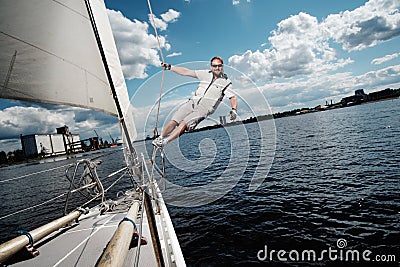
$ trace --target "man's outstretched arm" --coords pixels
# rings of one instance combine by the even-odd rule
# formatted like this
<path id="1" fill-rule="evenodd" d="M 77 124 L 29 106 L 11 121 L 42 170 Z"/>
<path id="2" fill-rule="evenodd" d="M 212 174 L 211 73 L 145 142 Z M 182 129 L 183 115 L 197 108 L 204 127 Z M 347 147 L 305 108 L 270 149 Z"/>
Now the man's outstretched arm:
<path id="1" fill-rule="evenodd" d="M 170 70 L 178 74 L 183 76 L 187 76 L 195 78 L 197 78 L 197 76 L 194 70 L 189 69 L 184 67 L 178 66 L 173 66 L 167 63 L 162 63 L 162 68 L 165 70 Z"/>

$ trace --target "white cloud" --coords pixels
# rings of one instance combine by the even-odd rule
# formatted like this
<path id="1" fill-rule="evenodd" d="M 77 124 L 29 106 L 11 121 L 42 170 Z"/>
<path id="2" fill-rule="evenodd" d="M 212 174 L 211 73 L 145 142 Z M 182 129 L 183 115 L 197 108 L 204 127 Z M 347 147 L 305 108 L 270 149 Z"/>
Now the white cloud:
<path id="1" fill-rule="evenodd" d="M 378 43 L 392 39 L 400 35 L 400 2 L 397 0 L 370 0 L 362 6 L 352 11 L 347 11 L 336 14 L 329 15 L 322 24 L 330 38 L 331 36 L 336 42 L 341 43 L 344 49 L 349 51 L 356 50 L 361 50 L 367 47 L 375 46 Z"/>
<path id="2" fill-rule="evenodd" d="M 264 102 L 260 100 L 258 90 L 261 90 L 271 107 L 273 113 L 280 112 L 307 107 L 314 107 L 321 104 L 331 103 L 331 99 L 335 103 L 339 102 L 343 98 L 354 94 L 355 90 L 363 88 L 368 93 L 381 90 L 388 88 L 400 88 L 400 65 L 393 66 L 372 71 L 356 76 L 350 72 L 338 72 L 325 74 L 322 79 L 318 73 L 314 73 L 303 79 L 296 77 L 270 81 L 270 82 L 258 86 L 258 89 L 251 85 L 246 87 L 242 87 L 234 81 L 235 88 L 242 98 L 245 99 L 251 108 L 261 114 L 266 114 L 266 107 Z M 238 110 L 241 116 L 244 116 L 244 109 L 241 103 Z"/>
<path id="3" fill-rule="evenodd" d="M 22 149 L 21 143 L 19 138 L 17 139 L 12 139 L 0 140 L 0 151 L 3 151 L 7 153 L 11 151 L 20 150 Z"/>
<path id="4" fill-rule="evenodd" d="M 400 78 L 400 65 L 395 65 L 374 71 L 371 71 L 357 77 L 356 76 L 356 81 L 358 84 L 362 84 L 364 88 L 376 88 L 381 86 L 385 86 L 385 88 L 379 88 L 384 89 L 393 86 L 392 88 L 399 88 Z"/>
<path id="5" fill-rule="evenodd" d="M 279 22 L 276 29 L 272 31 L 268 39 L 271 46 L 263 50 L 247 51 L 240 55 L 235 55 L 229 58 L 229 63 L 251 77 L 254 81 L 266 82 L 276 78 L 288 78 L 316 73 L 325 74 L 339 69 L 354 62 L 351 58 L 338 58 L 338 53 L 331 45 L 332 40 L 342 44 L 343 49 L 350 51 L 362 49 L 396 37 L 400 35 L 400 2 L 395 0 L 371 0 L 364 5 L 354 10 L 330 15 L 322 22 L 318 22 L 317 18 L 306 13 L 301 12 Z"/>
<path id="6" fill-rule="evenodd" d="M 154 15 L 152 20 L 152 16 L 151 14 L 147 15 L 149 16 L 149 21 L 152 25 L 153 23 L 153 19 L 154 21 L 156 28 L 162 31 L 165 31 L 166 30 L 168 25 L 164 20 L 160 19 L 155 16 Z"/>
<path id="7" fill-rule="evenodd" d="M 371 64 L 378 65 L 391 60 L 400 56 L 400 53 L 396 53 L 388 55 L 387 55 L 383 57 L 373 59 L 371 62 Z"/>
<path id="8" fill-rule="evenodd" d="M 182 53 L 180 52 L 175 52 L 170 54 L 169 54 L 165 57 L 174 57 L 182 55 Z"/>
<path id="9" fill-rule="evenodd" d="M 167 12 L 160 15 L 163 20 L 168 23 L 172 23 L 177 21 L 180 16 L 181 13 L 172 9 L 169 9 Z"/>
<path id="10" fill-rule="evenodd" d="M 55 110 L 49 110 L 44 108 L 34 107 L 29 107 L 13 106 L 0 111 L 0 138 L 1 136 L 0 150 L 8 152 L 17 149 L 21 149 L 20 140 L 20 135 L 55 133 L 55 129 L 64 125 L 65 124 L 72 124 L 73 120 L 73 112 L 67 112 L 59 113 Z"/>
<path id="11" fill-rule="evenodd" d="M 228 63 L 244 72 L 253 80 L 263 82 L 268 81 L 274 78 L 289 78 L 298 75 L 309 75 L 315 72 L 325 73 L 342 67 L 352 62 L 352 59 L 338 59 L 335 49 L 329 46 L 328 39 L 324 37 L 324 32 L 316 18 L 308 14 L 302 12 L 297 15 L 292 16 L 280 22 L 277 29 L 271 32 L 271 36 L 268 39 L 272 47 L 261 51 L 257 50 L 253 52 L 249 50 L 241 55 L 235 55 L 230 58 Z"/>
<path id="12" fill-rule="evenodd" d="M 56 128 L 66 125 L 70 128 L 71 132 L 75 134 L 80 134 L 81 138 L 87 138 L 95 135 L 93 130 L 95 128 L 101 138 L 109 139 L 109 132 L 115 137 L 121 136 L 118 125 L 118 121 L 115 117 L 99 112 L 79 108 L 53 105 L 50 108 L 45 105 L 47 107 L 35 106 L 15 106 L 0 110 L 0 151 L 3 150 L 7 152 L 19 148 L 20 150 L 20 135 L 37 134 L 47 134 L 56 133 Z"/>
<path id="13" fill-rule="evenodd" d="M 125 17 L 120 11 L 108 10 L 108 16 L 110 21 L 120 58 L 123 72 L 126 79 L 145 78 L 148 76 L 146 72 L 147 66 L 151 65 L 159 67 L 161 63 L 158 52 L 158 42 L 155 35 L 149 33 L 149 24 L 135 19 L 133 21 Z M 171 9 L 161 15 L 161 19 L 155 17 L 155 22 L 158 29 L 162 30 L 166 30 L 169 23 L 176 22 L 180 14 L 180 13 Z M 167 41 L 165 36 L 159 35 L 160 44 L 162 49 L 170 50 L 171 46 Z"/>
<path id="14" fill-rule="evenodd" d="M 232 0 L 232 4 L 235 6 L 240 5 L 240 0 Z M 251 3 L 251 0 L 246 0 L 246 3 Z"/>
<path id="15" fill-rule="evenodd" d="M 141 78 L 147 78 L 146 69 L 147 65 L 159 66 L 160 62 L 157 50 L 158 44 L 155 36 L 148 33 L 149 25 L 145 22 L 141 22 L 137 20 L 132 21 L 125 17 L 124 17 L 122 13 L 118 11 L 108 10 L 108 14 L 113 32 L 119 54 L 124 75 L 126 79 Z M 161 45 L 166 47 L 166 41 L 164 37 L 160 35 Z"/>
<path id="16" fill-rule="evenodd" d="M 176 11 L 172 9 L 169 9 L 167 12 L 160 15 L 161 19 L 157 18 L 153 13 L 153 17 L 150 13 L 148 16 L 149 16 L 149 21 L 152 25 L 153 23 L 153 18 L 157 29 L 161 29 L 159 30 L 164 31 L 167 29 L 168 25 L 168 23 L 173 23 L 177 21 L 180 16 L 180 12 Z"/>
<path id="17" fill-rule="evenodd" d="M 286 79 L 282 82 L 271 82 L 261 87 L 265 95 L 273 108 L 273 112 L 280 112 L 290 110 L 296 108 L 309 107 L 313 107 L 331 100 L 338 102 L 344 97 L 354 94 L 354 91 L 361 88 L 366 89 L 366 93 L 382 90 L 388 88 L 400 88 L 400 65 L 396 65 L 355 76 L 349 72 L 341 72 L 325 75 L 322 80 L 318 74 L 314 74 L 305 79 L 295 79 L 297 78 Z"/>
<path id="18" fill-rule="evenodd" d="M 29 107 L 13 106 L 0 111 L 0 136 L 5 139 L 12 138 L 17 138 L 21 134 L 54 133 L 56 128 L 73 122 L 73 113 L 71 112 L 58 113 L 57 111 L 36 107 Z"/>

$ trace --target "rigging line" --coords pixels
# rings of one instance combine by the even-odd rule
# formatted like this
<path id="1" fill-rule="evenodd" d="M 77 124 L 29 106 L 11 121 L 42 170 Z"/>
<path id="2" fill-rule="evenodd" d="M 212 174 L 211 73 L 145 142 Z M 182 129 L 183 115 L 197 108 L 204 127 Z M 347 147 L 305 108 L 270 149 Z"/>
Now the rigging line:
<path id="1" fill-rule="evenodd" d="M 0 217 L 0 220 L 7 218 L 11 216 L 22 212 L 25 211 L 44 205 L 50 202 L 59 198 L 63 197 L 66 193 L 64 193 L 60 195 L 48 200 L 44 202 L 27 208 L 23 209 L 20 210 L 10 214 L 6 215 L 2 217 Z"/>
<path id="2" fill-rule="evenodd" d="M 155 162 L 156 153 L 159 148 L 157 148 L 153 150 L 153 153 L 152 158 L 150 161 L 152 166 L 151 173 L 152 174 L 148 174 L 153 180 L 154 176 L 154 170 L 158 172 L 159 175 L 161 175 L 161 177 L 160 181 L 163 181 L 164 185 L 164 190 L 166 187 L 166 179 L 165 166 L 165 162 L 164 158 L 161 153 L 162 158 L 161 162 L 162 170 L 158 167 L 156 161 Z M 164 152 L 159 152 L 162 153 Z"/>
<path id="3" fill-rule="evenodd" d="M 150 0 L 147 0 L 149 11 L 150 11 L 151 23 L 154 29 L 156 37 L 158 44 L 158 48 L 162 62 L 163 63 L 165 62 L 161 47 L 160 39 L 158 34 L 156 24 L 154 19 L 154 15 L 152 9 Z M 160 91 L 158 101 L 158 106 L 156 115 L 156 119 L 154 131 L 155 131 L 155 135 L 158 135 L 158 123 L 160 107 L 162 95 L 162 91 L 164 84 L 164 68 L 162 71 L 162 77 L 160 87 Z"/>
<path id="4" fill-rule="evenodd" d="M 31 173 L 17 177 L 4 180 L 0 181 L 0 183 L 3 183 L 11 181 L 16 180 L 30 176 L 54 170 L 61 168 L 66 168 L 64 167 L 68 166 L 72 164 L 68 164 L 66 165 L 65 165 L 49 169 L 33 173 Z"/>
<path id="5" fill-rule="evenodd" d="M 164 83 L 164 70 L 162 70 L 162 77 L 160 87 L 160 91 L 158 101 L 157 111 L 156 116 L 155 126 L 154 131 L 155 129 L 155 135 L 158 135 L 158 124 L 160 109 L 162 94 Z"/>
<path id="6" fill-rule="evenodd" d="M 162 61 L 163 63 L 164 61 L 164 59 L 161 47 L 161 45 L 158 34 L 154 18 L 154 14 L 153 14 L 151 5 L 150 0 L 147 0 L 148 5 L 151 16 L 152 25 L 154 29 L 157 41 L 158 41 L 158 46 L 160 54 Z"/>
<path id="7" fill-rule="evenodd" d="M 162 68 L 162 74 L 159 93 L 157 109 L 154 131 L 155 138 L 157 135 L 158 137 L 158 126 L 160 109 L 163 90 L 165 78 L 164 76 L 165 72 L 164 68 Z M 157 30 L 156 24 L 154 19 L 154 15 L 152 9 L 150 0 L 147 0 L 148 6 L 150 13 L 151 20 L 155 33 L 158 44 L 158 48 L 162 62 L 163 63 L 165 62 L 161 47 L 160 39 Z M 149 175 L 149 181 L 153 181 L 154 177 L 154 170 L 156 166 L 155 163 L 155 157 L 157 152 L 157 148 L 153 147 L 152 164 L 152 168 L 151 175 Z M 163 172 L 162 177 L 165 178 L 165 169 L 163 164 Z M 162 160 L 164 164 L 164 159 L 162 159 Z M 161 153 L 163 153 L 162 150 Z"/>
<path id="8" fill-rule="evenodd" d="M 165 169 L 164 172 L 160 170 L 160 169 L 157 165 L 155 161 L 155 157 L 156 155 L 154 153 L 156 152 L 153 152 L 152 160 L 151 158 L 150 162 L 152 165 L 154 169 L 155 170 L 163 177 L 167 176 L 165 174 Z M 164 164 L 164 158 L 162 161 L 162 167 Z M 153 168 L 152 170 L 152 176 L 154 173 Z M 158 149 L 159 148 L 155 149 L 158 150 Z"/>
<path id="9" fill-rule="evenodd" d="M 123 171 L 128 169 L 127 165 L 126 167 L 123 168 L 112 173 L 108 175 L 103 179 L 102 178 L 102 182 L 109 178 L 112 178 L 110 177 L 114 176 L 119 173 Z"/>
<path id="10" fill-rule="evenodd" d="M 104 193 L 107 193 L 109 189 L 110 189 L 124 177 L 128 171 L 127 169 L 121 176 L 112 183 L 109 187 L 104 190 Z"/>

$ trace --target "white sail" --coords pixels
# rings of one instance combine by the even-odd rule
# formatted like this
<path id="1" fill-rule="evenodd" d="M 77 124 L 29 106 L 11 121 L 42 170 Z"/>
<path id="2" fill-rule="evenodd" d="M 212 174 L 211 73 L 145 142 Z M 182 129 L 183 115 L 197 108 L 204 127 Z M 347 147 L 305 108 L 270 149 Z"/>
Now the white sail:
<path id="1" fill-rule="evenodd" d="M 63 104 L 87 108 L 105 112 L 114 115 L 118 115 L 108 80 L 84 0 L 66 0 L 62 1 L 46 0 L 0 0 L 0 97 L 5 98 L 57 104 Z M 126 86 L 106 10 L 103 0 L 90 0 L 91 5 L 112 78 L 123 112 L 127 112 L 130 105 Z M 127 115 L 126 121 L 132 140 L 136 135 L 131 116 Z"/>

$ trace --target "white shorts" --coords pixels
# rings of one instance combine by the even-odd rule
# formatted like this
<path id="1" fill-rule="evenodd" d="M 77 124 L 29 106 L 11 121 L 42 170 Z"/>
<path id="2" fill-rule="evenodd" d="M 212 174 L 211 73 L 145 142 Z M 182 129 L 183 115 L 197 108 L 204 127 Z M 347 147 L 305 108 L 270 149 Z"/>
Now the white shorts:
<path id="1" fill-rule="evenodd" d="M 197 105 L 195 105 L 194 101 L 190 99 L 190 100 L 183 104 L 173 115 L 171 120 L 175 120 L 178 124 L 183 121 L 186 123 L 187 127 L 187 131 L 191 131 L 194 130 L 197 125 L 203 120 L 207 117 L 208 113 L 206 109 L 201 106 Z"/>

